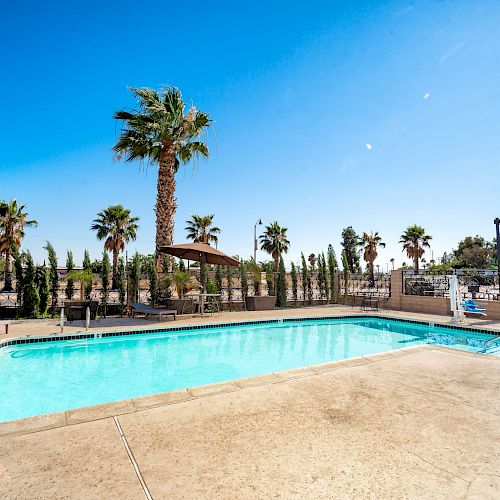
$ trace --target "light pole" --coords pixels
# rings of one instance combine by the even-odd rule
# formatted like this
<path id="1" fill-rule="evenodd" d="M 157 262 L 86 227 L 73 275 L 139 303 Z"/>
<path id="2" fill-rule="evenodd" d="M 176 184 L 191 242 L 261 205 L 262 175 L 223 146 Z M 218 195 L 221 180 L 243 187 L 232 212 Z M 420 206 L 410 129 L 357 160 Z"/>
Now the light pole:
<path id="1" fill-rule="evenodd" d="M 262 225 L 262 220 L 259 218 L 257 222 L 255 223 L 254 228 L 254 262 L 256 262 L 256 253 L 258 245 L 256 229 L 257 227 L 257 225 Z"/>
<path id="2" fill-rule="evenodd" d="M 496 244 L 497 264 L 497 268 L 499 276 L 499 280 L 500 278 L 500 227 L 499 229 L 500 224 L 500 220 L 497 216 L 497 218 L 495 218 L 494 223 L 496 227 Z"/>

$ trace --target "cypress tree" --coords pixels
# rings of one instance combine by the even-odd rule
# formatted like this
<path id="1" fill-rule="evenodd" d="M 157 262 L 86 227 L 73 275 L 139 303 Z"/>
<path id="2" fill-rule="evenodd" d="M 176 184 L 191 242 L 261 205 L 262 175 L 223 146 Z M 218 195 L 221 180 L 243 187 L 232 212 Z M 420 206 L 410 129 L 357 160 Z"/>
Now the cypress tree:
<path id="1" fill-rule="evenodd" d="M 119 297 L 119 302 L 122 309 L 123 310 L 125 304 L 126 298 L 126 288 L 125 269 L 125 265 L 123 257 L 120 257 L 118 261 L 117 276 L 117 285 Z"/>
<path id="2" fill-rule="evenodd" d="M 70 300 L 72 299 L 74 290 L 74 280 L 72 279 L 68 279 L 66 283 L 65 294 L 67 299 Z M 74 270 L 74 264 L 72 251 L 68 250 L 67 253 L 66 268 L 66 272 L 69 273 Z"/>
<path id="3" fill-rule="evenodd" d="M 277 300 L 276 302 L 278 307 L 282 307 L 282 308 L 286 307 L 287 296 L 286 275 L 286 271 L 283 259 L 280 255 L 278 270 L 277 284 L 276 289 Z"/>
<path id="4" fill-rule="evenodd" d="M 318 270 L 317 277 L 317 281 L 319 292 L 319 296 L 320 300 L 322 300 L 324 295 L 325 289 L 325 277 L 323 273 L 323 268 L 321 258 L 321 253 L 319 253 L 317 259 Z"/>
<path id="5" fill-rule="evenodd" d="M 86 300 L 90 300 L 92 292 L 92 265 L 89 254 L 87 250 L 85 250 L 84 253 L 83 266 L 83 270 L 86 277 L 84 285 L 84 296 Z"/>
<path id="6" fill-rule="evenodd" d="M 217 293 L 222 293 L 223 285 L 223 266 L 219 265 L 218 264 L 216 269 L 215 276 L 215 281 L 217 289 Z"/>
<path id="7" fill-rule="evenodd" d="M 331 244 L 328 247 L 327 257 L 328 259 L 328 271 L 330 279 L 330 297 L 332 302 L 335 303 L 337 302 L 337 293 L 338 289 L 337 276 L 337 264 L 336 260 L 335 253 Z"/>
<path id="8" fill-rule="evenodd" d="M 226 270 L 227 288 L 228 301 L 229 305 L 229 309 L 231 310 L 232 298 L 232 290 L 233 292 L 232 285 L 232 267 L 230 266 L 226 266 Z"/>
<path id="9" fill-rule="evenodd" d="M 151 256 L 147 261 L 147 272 L 149 280 L 150 302 L 151 305 L 154 306 L 156 305 L 158 298 L 158 279 L 154 256 Z"/>
<path id="10" fill-rule="evenodd" d="M 330 289 L 328 277 L 327 265 L 325 255 L 323 251 L 321 254 L 322 268 L 322 272 L 324 283 L 325 300 L 328 302 Z"/>
<path id="11" fill-rule="evenodd" d="M 23 265 L 23 261 L 24 257 L 22 253 L 20 253 L 16 250 L 13 254 L 14 262 L 14 270 L 16 281 L 16 287 L 17 303 L 18 307 L 22 307 L 23 301 L 24 274 Z"/>
<path id="12" fill-rule="evenodd" d="M 348 259 L 345 251 L 342 251 L 343 276 L 344 280 L 344 304 L 347 304 L 348 300 L 348 295 L 349 275 L 349 271 L 350 271 Z"/>
<path id="13" fill-rule="evenodd" d="M 50 290 L 49 289 L 49 272 L 45 266 L 37 266 L 35 269 L 35 285 L 37 289 L 39 298 L 39 309 L 38 313 L 42 316 L 46 314 L 49 303 Z"/>
<path id="14" fill-rule="evenodd" d="M 301 271 L 302 279 L 303 301 L 305 305 L 307 298 L 308 285 L 309 279 L 308 267 L 303 253 L 301 251 L 301 261 L 302 267 Z"/>
<path id="15" fill-rule="evenodd" d="M 248 276 L 246 264 L 242 261 L 241 260 L 240 269 L 240 275 L 241 293 L 243 302 L 245 308 L 246 298 L 248 294 Z"/>
<path id="16" fill-rule="evenodd" d="M 109 294 L 109 278 L 111 271 L 111 263 L 107 251 L 103 251 L 103 256 L 100 268 L 100 274 L 102 286 L 101 298 L 104 309 L 104 318 L 107 314 L 107 305 Z"/>
<path id="17" fill-rule="evenodd" d="M 136 252 L 133 257 L 130 266 L 129 276 L 130 282 L 130 288 L 131 302 L 137 303 L 139 300 L 139 291 L 141 272 L 141 259 L 140 255 Z"/>
<path id="18" fill-rule="evenodd" d="M 44 249 L 48 252 L 49 268 L 49 280 L 50 284 L 51 304 L 51 316 L 54 317 L 56 310 L 58 299 L 58 292 L 59 284 L 57 256 L 54 248 L 48 240 Z"/>
<path id="19" fill-rule="evenodd" d="M 35 317 L 38 315 L 40 299 L 37 287 L 35 281 L 35 268 L 32 257 L 29 251 L 24 253 L 24 262 L 25 266 L 23 280 L 23 289 L 22 293 L 23 301 L 23 315 L 27 317 Z"/>
<path id="20" fill-rule="evenodd" d="M 292 295 L 294 303 L 294 305 L 297 305 L 298 293 L 298 289 L 297 270 L 295 265 L 292 261 L 291 267 L 291 271 L 292 291 Z"/>

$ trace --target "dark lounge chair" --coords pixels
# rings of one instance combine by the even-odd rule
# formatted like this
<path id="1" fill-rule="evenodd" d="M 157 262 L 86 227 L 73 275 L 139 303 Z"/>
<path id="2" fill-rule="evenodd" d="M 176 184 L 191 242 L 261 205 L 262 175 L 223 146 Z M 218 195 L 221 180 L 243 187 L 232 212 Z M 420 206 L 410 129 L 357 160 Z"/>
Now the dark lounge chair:
<path id="1" fill-rule="evenodd" d="M 176 320 L 177 310 L 162 309 L 158 309 L 147 305 L 142 303 L 131 303 L 132 311 L 132 317 L 135 317 L 136 314 L 144 315 L 146 319 L 149 317 L 154 316 L 158 317 L 158 320 L 162 320 L 162 316 L 166 316 L 173 315 Z"/>

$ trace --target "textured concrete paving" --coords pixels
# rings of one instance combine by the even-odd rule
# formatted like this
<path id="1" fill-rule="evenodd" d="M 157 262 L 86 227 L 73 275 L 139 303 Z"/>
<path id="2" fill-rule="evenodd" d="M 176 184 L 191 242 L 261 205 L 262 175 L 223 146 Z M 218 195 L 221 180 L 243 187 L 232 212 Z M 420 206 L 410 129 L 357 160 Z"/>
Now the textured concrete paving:
<path id="1" fill-rule="evenodd" d="M 219 394 L 212 388 L 199 389 L 194 399 L 123 414 L 117 417 L 147 487 L 153 498 L 408 498 L 500 498 L 500 359 L 458 352 L 443 348 L 419 347 L 393 353 L 293 371 L 277 376 L 221 385 Z M 144 494 L 112 418 L 108 418 L 21 435 L 0 438 L 0 498 L 141 498 Z"/>

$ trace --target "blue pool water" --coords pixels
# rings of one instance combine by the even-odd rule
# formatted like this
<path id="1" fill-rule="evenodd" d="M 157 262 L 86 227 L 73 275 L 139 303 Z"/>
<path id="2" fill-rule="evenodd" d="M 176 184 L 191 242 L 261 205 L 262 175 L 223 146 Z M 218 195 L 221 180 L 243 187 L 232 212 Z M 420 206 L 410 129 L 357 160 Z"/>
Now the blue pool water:
<path id="1" fill-rule="evenodd" d="M 0 421 L 8 420 L 189 387 L 251 376 L 427 343 L 434 343 L 470 351 L 480 351 L 491 335 L 392 321 L 379 318 L 346 318 L 258 324 L 113 337 L 101 339 L 62 341 L 4 347 L 0 349 Z"/>

